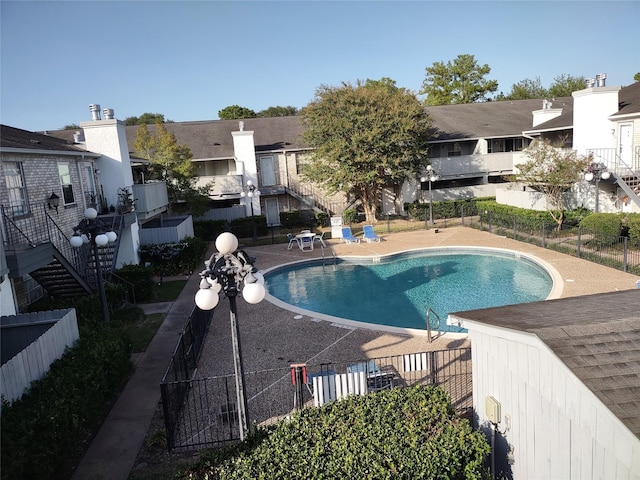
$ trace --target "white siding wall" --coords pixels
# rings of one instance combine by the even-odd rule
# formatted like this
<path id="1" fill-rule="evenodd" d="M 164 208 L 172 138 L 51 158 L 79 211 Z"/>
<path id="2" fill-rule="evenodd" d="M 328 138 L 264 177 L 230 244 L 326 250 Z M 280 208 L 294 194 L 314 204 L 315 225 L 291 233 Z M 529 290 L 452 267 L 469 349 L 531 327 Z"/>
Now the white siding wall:
<path id="1" fill-rule="evenodd" d="M 629 479 L 640 480 L 640 442 L 550 350 L 534 336 L 483 326 L 464 322 L 469 331 L 472 345 L 473 377 L 473 401 L 479 427 L 487 430 L 489 426 L 485 411 L 485 397 L 492 396 L 500 402 L 502 415 L 498 430 L 513 450 L 515 460 L 511 468 L 514 479 Z M 496 455 L 497 461 L 506 457 L 506 449 Z M 508 467 L 504 461 L 498 464 L 497 469 Z M 511 418 L 509 430 L 506 421 L 507 414 Z"/>
<path id="2" fill-rule="evenodd" d="M 580 154 L 585 154 L 588 148 L 615 148 L 615 137 L 611 133 L 611 129 L 615 127 L 614 123 L 608 120 L 609 116 L 618 112 L 618 93 L 621 87 L 595 87 L 573 92 L 574 101 L 573 122 L 573 149 Z"/>

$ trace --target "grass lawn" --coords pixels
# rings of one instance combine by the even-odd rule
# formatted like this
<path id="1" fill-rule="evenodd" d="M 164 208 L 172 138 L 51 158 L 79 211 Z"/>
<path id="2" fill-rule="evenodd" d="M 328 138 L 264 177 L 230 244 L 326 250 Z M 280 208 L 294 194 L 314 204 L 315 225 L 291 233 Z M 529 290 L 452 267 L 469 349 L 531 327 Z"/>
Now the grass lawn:
<path id="1" fill-rule="evenodd" d="M 186 284 L 188 280 L 178 280 L 164 281 L 158 285 L 156 285 L 154 291 L 156 299 L 155 302 L 163 302 L 172 301 L 176 300 Z"/>

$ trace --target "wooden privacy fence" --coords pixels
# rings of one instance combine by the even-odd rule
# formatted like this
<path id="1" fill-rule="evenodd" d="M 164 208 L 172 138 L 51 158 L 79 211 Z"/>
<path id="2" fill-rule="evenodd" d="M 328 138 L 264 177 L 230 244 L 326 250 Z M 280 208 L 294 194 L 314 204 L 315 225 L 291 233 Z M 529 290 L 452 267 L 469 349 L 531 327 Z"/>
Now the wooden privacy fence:
<path id="1" fill-rule="evenodd" d="M 336 362 L 320 364 L 297 364 L 285 368 L 244 373 L 248 424 L 266 426 L 288 417 L 298 410 L 322 405 L 349 395 L 370 393 L 389 388 L 401 388 L 419 385 L 437 385 L 448 393 L 455 408 L 461 415 L 468 415 L 472 409 L 471 348 L 414 353 L 349 362 Z M 185 450 L 210 447 L 240 440 L 234 375 L 162 382 L 161 389 L 169 450 Z"/>

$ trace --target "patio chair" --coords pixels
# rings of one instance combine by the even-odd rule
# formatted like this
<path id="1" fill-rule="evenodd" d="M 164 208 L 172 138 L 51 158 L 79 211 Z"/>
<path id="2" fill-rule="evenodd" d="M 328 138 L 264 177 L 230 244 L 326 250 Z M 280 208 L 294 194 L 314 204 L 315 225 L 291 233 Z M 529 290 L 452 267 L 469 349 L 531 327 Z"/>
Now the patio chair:
<path id="1" fill-rule="evenodd" d="M 306 236 L 299 239 L 299 246 L 302 251 L 313 251 L 314 247 L 314 237 L 312 236 Z"/>
<path id="2" fill-rule="evenodd" d="M 342 239 L 348 244 L 352 243 L 350 242 L 356 243 L 360 243 L 360 239 L 359 239 L 354 236 L 353 235 L 350 227 L 343 227 L 342 230 Z"/>
<path id="3" fill-rule="evenodd" d="M 288 232 L 287 237 L 289 241 L 288 246 L 289 251 L 293 246 L 294 244 L 298 244 L 299 247 L 300 245 L 298 239 L 296 239 L 294 235 Z"/>
<path id="4" fill-rule="evenodd" d="M 373 226 L 371 225 L 364 225 L 363 228 L 363 237 L 368 243 L 375 242 L 380 242 L 380 237 L 379 237 L 374 233 Z"/>
<path id="5" fill-rule="evenodd" d="M 326 245 L 323 239 L 324 235 L 325 232 L 321 232 L 320 234 L 316 234 L 313 238 L 314 242 L 317 241 L 318 241 L 323 245 L 321 246 L 326 247 Z"/>
<path id="6" fill-rule="evenodd" d="M 393 383 L 395 376 L 393 372 L 383 372 L 377 364 L 372 359 L 367 362 L 360 362 L 349 364 L 347 366 L 347 373 L 364 372 L 366 375 L 367 387 L 369 392 L 373 392 L 393 388 L 394 384 Z"/>

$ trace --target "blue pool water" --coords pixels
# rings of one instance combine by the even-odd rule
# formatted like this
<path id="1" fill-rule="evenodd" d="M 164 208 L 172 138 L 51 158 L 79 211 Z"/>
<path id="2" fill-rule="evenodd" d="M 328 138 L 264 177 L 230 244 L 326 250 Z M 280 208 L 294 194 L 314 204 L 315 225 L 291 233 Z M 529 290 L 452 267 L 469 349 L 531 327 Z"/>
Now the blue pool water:
<path id="1" fill-rule="evenodd" d="M 553 287 L 552 277 L 540 264 L 513 252 L 499 251 L 437 249 L 416 251 L 375 258 L 341 259 L 335 261 L 313 261 L 288 265 L 271 270 L 264 275 L 268 294 L 283 302 L 308 311 L 356 321 L 402 328 L 425 329 L 427 306 L 441 318 L 441 330 L 464 332 L 464 329 L 446 325 L 447 315 L 453 312 L 545 300 Z"/>

